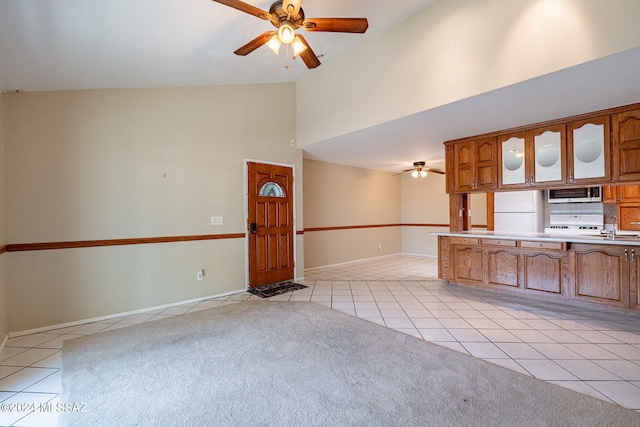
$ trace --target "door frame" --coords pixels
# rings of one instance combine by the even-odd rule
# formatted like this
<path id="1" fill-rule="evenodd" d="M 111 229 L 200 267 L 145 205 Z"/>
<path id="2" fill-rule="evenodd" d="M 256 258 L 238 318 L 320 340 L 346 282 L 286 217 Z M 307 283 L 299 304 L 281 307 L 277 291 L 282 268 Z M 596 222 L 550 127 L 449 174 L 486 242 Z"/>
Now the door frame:
<path id="1" fill-rule="evenodd" d="M 296 188 L 297 184 L 296 179 L 296 169 L 295 165 L 282 163 L 251 159 L 245 158 L 244 161 L 244 213 L 245 235 L 245 288 L 250 290 L 249 275 L 249 270 L 250 266 L 249 259 L 249 241 L 250 235 L 248 227 L 249 210 L 248 201 L 249 197 L 248 190 L 248 183 L 249 175 L 248 164 L 249 162 L 292 168 L 293 184 L 293 192 L 292 196 L 293 204 L 293 242 L 294 280 L 298 280 L 297 271 L 297 231 L 296 208 Z"/>

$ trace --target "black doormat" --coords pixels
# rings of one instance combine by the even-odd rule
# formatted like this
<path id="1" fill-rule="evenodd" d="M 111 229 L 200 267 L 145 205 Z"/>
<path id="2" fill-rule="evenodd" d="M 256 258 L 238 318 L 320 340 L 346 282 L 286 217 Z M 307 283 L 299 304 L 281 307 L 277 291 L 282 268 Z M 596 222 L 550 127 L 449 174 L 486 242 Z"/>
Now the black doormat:
<path id="1" fill-rule="evenodd" d="M 296 283 L 289 281 L 285 282 L 281 282 L 248 289 L 248 292 L 258 296 L 262 298 L 267 298 L 289 292 L 302 289 L 307 288 L 307 286 Z"/>

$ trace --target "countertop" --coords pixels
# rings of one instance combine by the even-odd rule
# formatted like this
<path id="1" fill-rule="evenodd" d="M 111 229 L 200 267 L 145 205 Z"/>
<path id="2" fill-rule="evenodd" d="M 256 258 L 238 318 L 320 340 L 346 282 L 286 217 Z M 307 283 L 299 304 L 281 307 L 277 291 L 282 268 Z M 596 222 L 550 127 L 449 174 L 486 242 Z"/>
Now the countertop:
<path id="1" fill-rule="evenodd" d="M 437 236 L 460 237 L 466 237 L 498 239 L 524 240 L 533 241 L 556 242 L 564 242 L 594 244 L 621 245 L 628 246 L 640 246 L 640 234 L 633 232 L 619 232 L 614 239 L 601 235 L 597 232 L 587 235 L 576 235 L 564 233 L 514 233 L 470 230 L 472 231 L 450 232 L 432 232 L 431 234 Z"/>

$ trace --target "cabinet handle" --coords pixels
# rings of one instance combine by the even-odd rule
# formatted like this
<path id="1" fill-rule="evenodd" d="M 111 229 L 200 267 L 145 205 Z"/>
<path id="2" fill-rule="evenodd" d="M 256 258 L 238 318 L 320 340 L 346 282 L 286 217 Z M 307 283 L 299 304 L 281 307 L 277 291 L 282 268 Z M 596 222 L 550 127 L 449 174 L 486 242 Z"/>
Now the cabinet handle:
<path id="1" fill-rule="evenodd" d="M 543 244 L 541 243 L 540 242 L 538 246 L 540 247 L 543 247 Z"/>
<path id="2" fill-rule="evenodd" d="M 631 252 L 631 261 L 634 262 L 635 254 L 635 249 L 632 249 Z"/>
<path id="3" fill-rule="evenodd" d="M 640 222 L 630 222 L 630 224 L 635 225 L 636 225 L 640 224 Z"/>
<path id="4" fill-rule="evenodd" d="M 498 240 L 497 243 L 498 244 L 500 244 L 502 242 Z"/>
<path id="5" fill-rule="evenodd" d="M 573 181 L 573 176 L 571 171 L 569 174 L 569 181 Z"/>
<path id="6" fill-rule="evenodd" d="M 624 254 L 624 260 L 627 261 L 628 261 L 628 249 L 625 249 Z"/>

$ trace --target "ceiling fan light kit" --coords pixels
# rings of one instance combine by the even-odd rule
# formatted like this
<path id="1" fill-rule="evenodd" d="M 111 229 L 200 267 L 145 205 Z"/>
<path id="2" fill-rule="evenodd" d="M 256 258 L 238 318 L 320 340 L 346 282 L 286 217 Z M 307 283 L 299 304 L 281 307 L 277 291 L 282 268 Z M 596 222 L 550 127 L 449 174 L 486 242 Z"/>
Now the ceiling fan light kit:
<path id="1" fill-rule="evenodd" d="M 427 175 L 427 171 L 423 170 L 415 170 L 411 172 L 412 177 L 415 178 L 425 178 Z"/>
<path id="2" fill-rule="evenodd" d="M 410 172 L 412 177 L 417 179 L 418 178 L 426 178 L 429 172 L 433 172 L 437 174 L 445 174 L 445 172 L 437 169 L 433 169 L 426 167 L 426 163 L 423 161 L 418 162 L 414 162 L 412 168 L 404 170 L 403 173 Z M 401 173 L 395 174 L 400 175 Z"/>
<path id="3" fill-rule="evenodd" d="M 302 27 L 309 31 L 355 33 L 364 33 L 368 27 L 368 22 L 366 18 L 319 18 L 305 19 L 305 15 L 301 5 L 303 0 L 281 0 L 275 1 L 267 12 L 239 0 L 212 0 L 214 1 L 271 22 L 277 29 L 277 31 L 268 31 L 257 37 L 238 49 L 233 53 L 244 56 L 265 44 L 277 55 L 282 44 L 292 45 L 294 59 L 298 54 L 309 69 L 318 67 L 321 63 L 302 35 L 296 34 L 295 30 Z"/>

